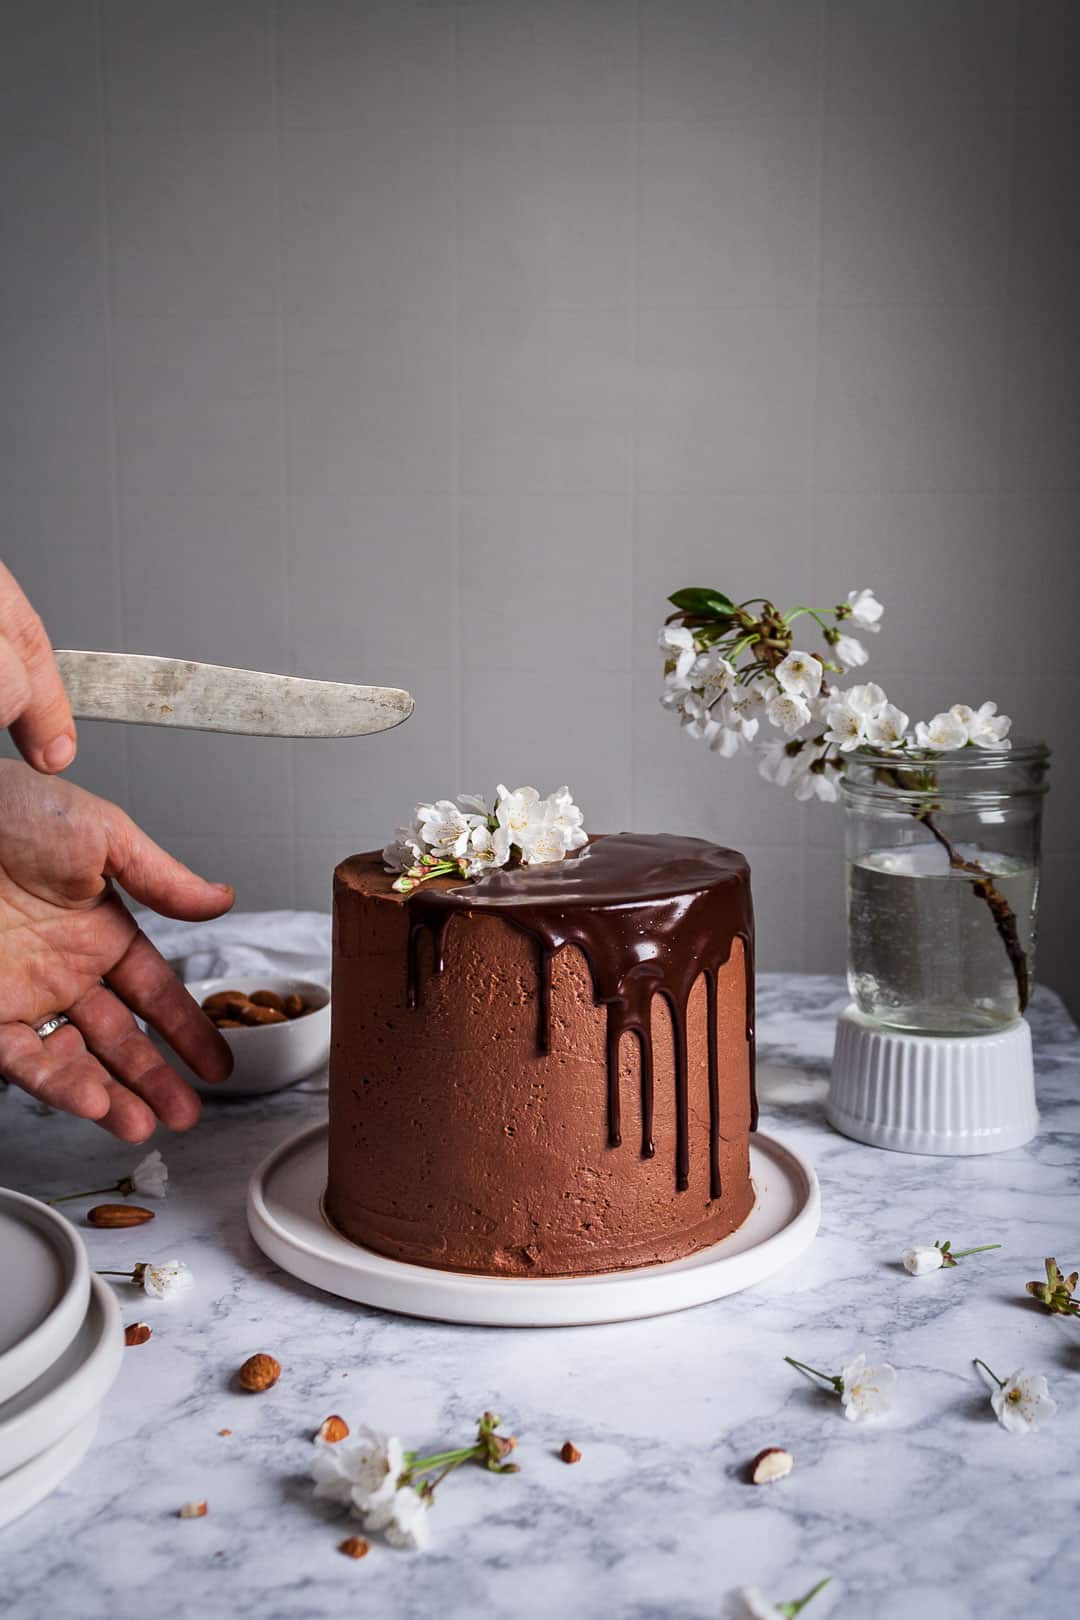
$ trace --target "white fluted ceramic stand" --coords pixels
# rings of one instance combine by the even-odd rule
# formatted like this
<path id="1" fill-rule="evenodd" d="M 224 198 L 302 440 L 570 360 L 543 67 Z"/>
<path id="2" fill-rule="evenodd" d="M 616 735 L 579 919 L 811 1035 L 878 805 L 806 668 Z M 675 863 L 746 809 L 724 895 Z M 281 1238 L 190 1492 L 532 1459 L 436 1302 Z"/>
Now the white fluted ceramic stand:
<path id="1" fill-rule="evenodd" d="M 1030 1141 L 1038 1127 L 1030 1028 L 1025 1019 L 994 1033 L 969 1036 L 925 1035 L 885 1029 L 866 1018 L 852 1005 L 838 1018 L 827 1117 L 836 1130 L 859 1141 L 895 1151 L 941 1155 L 972 1155 L 1008 1150 Z"/>

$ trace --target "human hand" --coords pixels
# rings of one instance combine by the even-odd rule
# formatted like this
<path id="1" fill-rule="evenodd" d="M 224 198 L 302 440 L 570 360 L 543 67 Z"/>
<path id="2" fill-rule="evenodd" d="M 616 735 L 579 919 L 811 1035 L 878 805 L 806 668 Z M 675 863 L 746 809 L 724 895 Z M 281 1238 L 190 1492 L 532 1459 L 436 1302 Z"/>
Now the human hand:
<path id="1" fill-rule="evenodd" d="M 17 746 L 29 765 L 44 773 L 59 772 L 69 765 L 76 752 L 76 729 L 67 695 L 53 656 L 51 644 L 42 623 L 9 570 L 0 561 L 0 730 L 8 726 Z"/>
<path id="2" fill-rule="evenodd" d="M 141 1142 L 153 1132 L 158 1119 L 176 1131 L 189 1128 L 199 1118 L 200 1099 L 135 1023 L 134 1012 L 151 1024 L 200 1076 L 211 1082 L 225 1079 L 232 1068 L 229 1047 L 134 921 L 109 880 L 114 878 L 135 899 L 170 917 L 199 921 L 223 914 L 234 902 L 231 888 L 201 879 L 155 844 L 117 807 L 61 779 L 39 776 L 18 761 L 0 761 L 0 1073 L 52 1107 L 95 1121 L 124 1141 Z M 35 1028 L 60 1011 L 71 1021 L 42 1039 Z"/>

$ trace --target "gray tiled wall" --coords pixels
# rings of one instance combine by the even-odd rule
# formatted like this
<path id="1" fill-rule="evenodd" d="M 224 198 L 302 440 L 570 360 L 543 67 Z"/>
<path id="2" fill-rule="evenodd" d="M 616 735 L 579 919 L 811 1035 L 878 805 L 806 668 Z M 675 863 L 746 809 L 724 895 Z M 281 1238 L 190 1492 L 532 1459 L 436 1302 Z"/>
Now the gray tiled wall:
<path id="1" fill-rule="evenodd" d="M 853 585 L 873 584 L 890 608 L 872 671 L 911 711 L 990 696 L 1059 749 L 1047 840 L 1043 976 L 1077 993 L 1069 929 L 1080 887 L 1073 673 L 1054 656 L 1077 611 L 1080 483 L 1080 7 L 1068 0 L 385 0 L 7 0 L 0 12 L 0 466 L 7 555 L 62 644 L 124 648 L 411 686 L 419 707 L 402 732 L 355 742 L 294 744 L 84 727 L 77 777 L 120 801 L 184 858 L 237 883 L 244 906 L 326 905 L 333 860 L 382 839 L 418 796 L 521 779 L 573 785 L 593 826 L 687 829 L 744 846 L 753 859 L 765 967 L 838 968 L 842 957 L 839 822 L 686 742 L 658 707 L 654 634 L 668 590 L 691 581 L 830 603 Z"/>

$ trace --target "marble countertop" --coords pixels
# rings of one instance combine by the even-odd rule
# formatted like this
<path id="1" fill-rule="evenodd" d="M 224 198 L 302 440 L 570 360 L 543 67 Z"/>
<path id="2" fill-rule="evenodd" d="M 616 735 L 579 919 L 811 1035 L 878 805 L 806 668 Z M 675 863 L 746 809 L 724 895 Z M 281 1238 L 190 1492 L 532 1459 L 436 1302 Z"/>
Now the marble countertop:
<path id="1" fill-rule="evenodd" d="M 170 1195 L 146 1229 L 84 1233 L 98 1266 L 181 1257 L 196 1271 L 194 1292 L 158 1305 L 120 1284 L 125 1321 L 151 1321 L 152 1341 L 128 1351 L 89 1458 L 56 1495 L 0 1534 L 0 1608 L 21 1620 L 176 1620 L 186 1616 L 302 1620 L 369 1612 L 409 1620 L 429 1615 L 710 1620 L 729 1612 L 731 1589 L 753 1582 L 778 1601 L 795 1598 L 827 1572 L 836 1579 L 805 1613 L 854 1620 L 992 1620 L 1075 1612 L 1080 1551 L 1080 1322 L 1046 1316 L 1022 1291 L 1048 1254 L 1080 1264 L 1080 1037 L 1058 999 L 1041 990 L 1033 1008 L 1043 1129 L 1028 1148 L 986 1158 L 949 1160 L 881 1153 L 832 1134 L 822 1117 L 833 1021 L 845 1000 L 839 980 L 783 975 L 763 978 L 759 1004 L 762 1122 L 816 1162 L 824 1201 L 820 1236 L 802 1260 L 755 1289 L 676 1316 L 588 1329 L 486 1331 L 396 1318 L 335 1300 L 282 1274 L 252 1245 L 244 1221 L 247 1175 L 272 1146 L 321 1114 L 326 1099 L 313 1089 L 247 1102 L 213 1101 L 188 1137 L 155 1139 L 171 1167 Z M 413 1555 L 380 1544 L 359 1564 L 335 1551 L 346 1524 L 311 1496 L 309 1435 L 328 1412 L 389 1429 L 423 1450 L 464 1442 L 484 1408 L 499 1410 L 519 1439 L 520 1474 L 504 1478 L 467 1468 L 446 1483 L 433 1512 L 433 1549 Z M 41 1111 L 18 1090 L 0 1095 L 0 1182 L 45 1197 L 126 1174 L 138 1156 L 89 1124 Z M 900 1371 L 896 1411 L 878 1426 L 845 1423 L 839 1405 L 782 1362 L 787 1352 L 834 1372 L 860 1348 L 891 1360 Z M 1052 1427 L 1017 1438 L 998 1427 L 970 1360 L 978 1354 L 1004 1376 L 1019 1366 L 1046 1373 L 1060 1408 Z M 941 1237 L 959 1246 L 1000 1240 L 1006 1248 L 920 1280 L 903 1273 L 897 1258 L 907 1244 Z M 258 1398 L 234 1392 L 234 1369 L 253 1351 L 270 1350 L 285 1368 L 278 1386 Z M 744 1483 L 746 1461 L 772 1443 L 794 1452 L 793 1475 L 764 1489 Z M 179 1505 L 206 1497 L 208 1517 L 182 1522 Z M 575 1468 L 556 1457 L 566 1437 L 584 1454 Z"/>

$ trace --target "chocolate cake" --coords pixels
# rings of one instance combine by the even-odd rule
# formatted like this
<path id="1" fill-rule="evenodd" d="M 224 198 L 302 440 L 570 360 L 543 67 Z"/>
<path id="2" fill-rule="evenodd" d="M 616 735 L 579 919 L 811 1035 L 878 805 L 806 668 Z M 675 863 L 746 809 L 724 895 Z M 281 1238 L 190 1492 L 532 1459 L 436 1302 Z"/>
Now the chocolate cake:
<path id="1" fill-rule="evenodd" d="M 612 1271 L 682 1258 L 734 1232 L 752 1210 L 748 1138 L 757 1121 L 753 1087 L 753 927 L 748 864 L 741 855 L 694 838 L 622 834 L 599 837 L 558 863 L 499 868 L 474 881 L 435 879 L 403 897 L 375 852 L 346 860 L 335 873 L 329 1161 L 325 1208 L 330 1221 L 354 1242 L 399 1260 L 462 1272 L 539 1277 Z"/>

